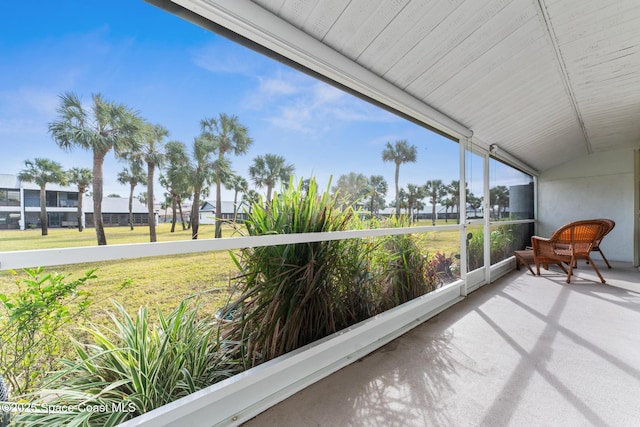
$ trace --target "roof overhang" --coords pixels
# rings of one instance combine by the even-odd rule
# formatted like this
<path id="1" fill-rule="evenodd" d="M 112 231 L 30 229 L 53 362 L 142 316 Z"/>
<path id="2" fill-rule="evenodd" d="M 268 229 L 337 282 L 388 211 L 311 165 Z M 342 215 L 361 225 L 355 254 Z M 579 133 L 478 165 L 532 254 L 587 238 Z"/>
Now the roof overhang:
<path id="1" fill-rule="evenodd" d="M 382 1 L 356 0 L 340 2 L 312 0 L 147 0 L 175 14 L 331 83 L 418 123 L 456 139 L 471 139 L 474 144 L 488 149 L 492 145 L 500 147 L 500 152 L 533 170 L 544 170 L 578 157 L 601 151 L 640 148 L 640 11 L 636 0 L 583 0 L 577 1 L 527 0 Z"/>

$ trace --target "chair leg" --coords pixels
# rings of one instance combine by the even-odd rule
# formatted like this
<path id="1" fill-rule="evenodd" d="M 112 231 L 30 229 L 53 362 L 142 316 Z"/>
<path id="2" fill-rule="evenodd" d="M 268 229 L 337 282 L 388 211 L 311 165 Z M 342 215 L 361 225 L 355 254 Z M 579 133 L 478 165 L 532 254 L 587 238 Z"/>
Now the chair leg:
<path id="1" fill-rule="evenodd" d="M 602 284 L 606 283 L 605 279 L 602 276 L 596 266 L 593 262 L 589 256 L 587 256 L 587 259 L 600 279 Z"/>
<path id="2" fill-rule="evenodd" d="M 570 283 L 571 278 L 574 266 L 576 260 L 572 257 L 568 265 L 569 265 L 569 269 L 567 275 L 566 283 Z"/>
<path id="3" fill-rule="evenodd" d="M 612 268 L 607 259 L 601 250 L 598 247 L 597 251 L 598 250 L 606 264 L 609 269 L 611 269 Z"/>

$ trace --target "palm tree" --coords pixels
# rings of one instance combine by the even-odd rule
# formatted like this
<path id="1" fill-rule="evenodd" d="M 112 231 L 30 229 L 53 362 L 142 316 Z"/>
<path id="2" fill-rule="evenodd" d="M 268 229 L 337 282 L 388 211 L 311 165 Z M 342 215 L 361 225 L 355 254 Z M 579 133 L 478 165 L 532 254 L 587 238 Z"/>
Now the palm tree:
<path id="1" fill-rule="evenodd" d="M 416 205 L 419 201 L 425 197 L 425 191 L 423 186 L 412 184 L 407 184 L 406 199 L 407 208 L 409 216 L 410 223 L 414 222 L 413 211 Z"/>
<path id="2" fill-rule="evenodd" d="M 460 204 L 460 180 L 453 180 L 447 188 L 447 192 L 451 197 L 451 202 L 453 207 L 454 205 L 457 209 L 457 223 L 461 223 L 460 222 L 461 209 L 465 209 L 466 211 L 466 206 L 461 208 Z M 465 199 L 469 199 L 471 194 L 466 183 L 465 184 Z"/>
<path id="3" fill-rule="evenodd" d="M 286 164 L 285 158 L 279 155 L 271 154 L 266 154 L 263 156 L 258 156 L 254 158 L 253 163 L 249 169 L 249 173 L 255 185 L 259 188 L 267 187 L 266 198 L 267 207 L 270 204 L 272 191 L 276 184 L 283 181 L 288 182 L 289 178 L 293 173 L 295 169 L 294 164 Z"/>
<path id="4" fill-rule="evenodd" d="M 243 194 L 241 205 L 243 204 L 247 205 L 249 214 L 251 214 L 253 205 L 259 202 L 260 200 L 260 196 L 258 192 L 252 189 L 247 191 Z"/>
<path id="5" fill-rule="evenodd" d="M 82 104 L 78 96 L 72 93 L 66 93 L 60 96 L 60 104 L 57 109 L 58 120 L 51 122 L 48 127 L 49 132 L 59 147 L 69 151 L 76 146 L 93 152 L 93 191 L 94 221 L 98 245 L 107 245 L 102 215 L 103 181 L 103 165 L 107 153 L 113 149 L 116 157 L 125 151 L 137 151 L 139 146 L 139 134 L 142 122 L 138 114 L 123 104 L 118 104 L 105 100 L 101 94 L 92 95 L 93 105 L 87 110 Z"/>
<path id="6" fill-rule="evenodd" d="M 83 213 L 83 198 L 92 181 L 92 173 L 91 169 L 74 167 L 68 171 L 68 182 L 77 185 L 78 189 L 78 199 L 77 214 L 78 228 L 79 232 L 83 232 L 83 223 L 82 219 Z"/>
<path id="7" fill-rule="evenodd" d="M 215 170 L 216 195 L 216 216 L 218 220 L 221 213 L 221 186 L 228 178 L 228 173 L 230 170 L 230 163 L 224 161 L 226 153 L 232 153 L 237 156 L 246 153 L 253 141 L 248 135 L 248 129 L 238 121 L 237 116 L 230 116 L 224 113 L 220 113 L 218 119 L 214 118 L 206 118 L 201 121 L 201 137 L 213 143 L 214 149 L 217 152 L 218 158 L 217 164 L 222 168 Z M 215 229 L 215 238 L 221 238 L 221 221 L 216 220 Z"/>
<path id="8" fill-rule="evenodd" d="M 41 236 L 48 236 L 48 221 L 46 207 L 46 184 L 51 183 L 66 184 L 67 178 L 65 173 L 62 168 L 61 164 L 51 160 L 42 158 L 36 158 L 33 160 L 24 160 L 26 169 L 21 170 L 18 175 L 18 179 L 21 181 L 35 183 L 40 187 L 40 208 Z"/>
<path id="9" fill-rule="evenodd" d="M 414 207 L 415 211 L 415 215 L 416 221 L 419 216 L 419 212 L 424 210 L 425 206 L 425 205 L 424 201 L 420 200 L 419 200 L 415 202 Z M 422 191 L 424 191 L 424 187 L 422 187 Z"/>
<path id="10" fill-rule="evenodd" d="M 234 195 L 233 208 L 234 206 L 233 222 L 236 223 L 238 210 L 238 193 L 246 193 L 248 190 L 248 181 L 243 177 L 234 174 L 230 178 L 228 184 L 230 189 L 234 190 Z"/>
<path id="11" fill-rule="evenodd" d="M 460 222 L 460 180 L 453 180 L 447 188 L 448 193 L 450 196 L 450 207 L 456 207 L 457 214 L 456 215 L 458 225 Z"/>
<path id="12" fill-rule="evenodd" d="M 474 211 L 474 216 L 477 217 L 477 210 L 482 206 L 483 198 L 481 197 L 477 197 L 471 193 L 467 197 L 467 203 Z"/>
<path id="13" fill-rule="evenodd" d="M 148 197 L 147 192 L 142 192 L 137 195 L 136 198 L 141 204 L 146 205 L 148 201 Z"/>
<path id="14" fill-rule="evenodd" d="M 395 177 L 396 205 L 396 210 L 398 210 L 400 205 L 399 196 L 399 172 L 401 163 L 416 162 L 417 158 L 417 147 L 414 145 L 409 145 L 406 140 L 397 140 L 393 145 L 389 142 L 387 142 L 386 147 L 383 152 L 382 155 L 383 162 L 393 162 L 395 165 Z"/>
<path id="15" fill-rule="evenodd" d="M 385 197 L 388 190 L 388 184 L 382 175 L 372 175 L 368 180 L 366 189 L 365 190 L 365 194 L 369 199 L 369 209 L 371 215 L 377 214 L 379 210 L 385 208 Z"/>
<path id="16" fill-rule="evenodd" d="M 451 208 L 453 212 L 453 207 L 456 206 L 456 201 L 451 198 L 447 198 L 442 201 L 442 202 L 445 208 L 445 222 L 448 222 L 448 212 L 449 208 Z"/>
<path id="17" fill-rule="evenodd" d="M 130 229 L 134 231 L 133 208 L 134 189 L 140 182 L 144 182 L 148 179 L 142 168 L 140 163 L 134 160 L 130 165 L 130 169 L 125 168 L 118 174 L 117 178 L 118 182 L 124 185 L 129 185 L 130 189 L 129 194 L 129 221 Z"/>
<path id="18" fill-rule="evenodd" d="M 169 132 L 166 128 L 161 125 L 158 124 L 154 125 L 148 125 L 143 144 L 141 155 L 147 166 L 147 199 L 148 215 L 150 242 L 157 242 L 154 206 L 154 176 L 156 167 L 162 167 L 165 161 L 164 144 L 164 138 L 168 136 Z"/>
<path id="19" fill-rule="evenodd" d="M 184 143 L 177 141 L 170 141 L 165 146 L 166 157 L 167 163 L 164 172 L 160 177 L 160 182 L 170 193 L 172 200 L 172 208 L 173 212 L 172 221 L 171 232 L 175 232 L 175 226 L 177 219 L 177 208 L 180 212 L 181 222 L 184 231 L 186 228 L 182 207 L 182 200 L 191 196 L 192 192 L 192 187 L 189 181 L 188 170 L 189 172 L 189 161 Z"/>
<path id="20" fill-rule="evenodd" d="M 368 180 L 365 175 L 357 173 L 351 172 L 347 175 L 341 175 L 338 179 L 336 185 L 332 189 L 334 196 L 342 209 L 349 207 L 355 208 L 358 203 L 366 193 Z"/>
<path id="21" fill-rule="evenodd" d="M 509 189 L 505 186 L 498 186 L 490 188 L 490 195 L 491 211 L 494 212 L 494 218 L 496 219 L 500 219 L 500 213 L 502 209 L 506 209 L 509 205 Z M 497 209 L 497 215 L 495 212 L 496 207 Z"/>
<path id="22" fill-rule="evenodd" d="M 436 179 L 434 180 L 429 180 L 425 185 L 425 190 L 428 198 L 429 198 L 432 208 L 432 225 L 435 226 L 437 217 L 436 210 L 436 205 L 442 202 L 442 198 L 446 195 L 446 187 L 440 179 Z"/>
<path id="23" fill-rule="evenodd" d="M 207 194 L 209 186 L 213 184 L 216 175 L 216 171 L 220 171 L 225 174 L 229 174 L 229 164 L 227 160 L 223 158 L 214 159 L 215 146 L 211 140 L 206 138 L 198 137 L 194 139 L 192 151 L 192 160 L 186 155 L 186 147 L 181 142 L 173 142 L 169 148 L 169 156 L 175 158 L 182 157 L 185 161 L 181 165 L 182 171 L 193 192 L 191 218 L 192 239 L 197 239 L 199 231 L 199 221 L 200 199 L 202 194 Z"/>
<path id="24" fill-rule="evenodd" d="M 170 193 L 164 193 L 163 196 L 164 196 L 164 200 L 161 204 L 161 209 L 164 210 L 164 221 L 166 224 L 167 213 L 168 215 L 168 209 L 172 204 L 172 197 Z"/>

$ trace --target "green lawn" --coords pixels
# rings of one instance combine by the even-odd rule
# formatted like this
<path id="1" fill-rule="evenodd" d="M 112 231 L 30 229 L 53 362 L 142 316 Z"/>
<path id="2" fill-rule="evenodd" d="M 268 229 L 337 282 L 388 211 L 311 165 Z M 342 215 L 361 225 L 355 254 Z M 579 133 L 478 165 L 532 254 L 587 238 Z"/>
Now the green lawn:
<path id="1" fill-rule="evenodd" d="M 236 273 L 227 251 L 167 256 L 48 267 L 44 271 L 55 271 L 77 277 L 89 269 L 97 268 L 97 278 L 88 284 L 87 288 L 95 302 L 91 314 L 92 321 L 100 323 L 105 317 L 104 308 L 111 308 L 110 299 L 118 300 L 132 312 L 142 305 L 148 305 L 153 312 L 157 304 L 165 310 L 173 309 L 181 300 L 191 295 L 201 293 L 205 312 L 213 313 L 222 305 L 228 293 L 229 277 Z M 49 236 L 41 236 L 40 230 L 0 231 L 0 251 L 23 250 L 96 245 L 95 229 L 85 229 L 82 233 L 72 229 L 49 229 Z M 132 231 L 127 227 L 109 228 L 105 230 L 109 244 L 135 243 L 148 242 L 148 227 L 139 226 Z M 175 233 L 170 233 L 170 224 L 160 224 L 158 228 L 158 241 L 191 240 L 190 230 L 184 230 L 178 225 Z M 10 293 L 16 289 L 16 278 L 25 277 L 24 272 L 0 271 L 0 292 Z M 213 236 L 213 225 L 200 225 L 201 235 L 206 238 Z M 229 236 L 233 231 L 229 228 L 223 234 Z M 129 284 L 122 288 L 124 281 Z"/>

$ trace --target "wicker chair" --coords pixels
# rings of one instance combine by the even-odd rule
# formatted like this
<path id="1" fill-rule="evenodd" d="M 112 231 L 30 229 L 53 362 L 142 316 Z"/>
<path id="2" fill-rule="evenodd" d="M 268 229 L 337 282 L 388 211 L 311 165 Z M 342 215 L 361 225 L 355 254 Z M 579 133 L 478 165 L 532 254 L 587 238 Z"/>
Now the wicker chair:
<path id="1" fill-rule="evenodd" d="M 592 251 L 596 241 L 603 233 L 606 226 L 603 220 L 598 219 L 594 220 L 588 220 L 576 221 L 565 225 L 556 230 L 549 239 L 536 236 L 532 236 L 533 253 L 537 274 L 540 275 L 540 264 L 544 264 L 550 260 L 565 263 L 569 266 L 566 282 L 570 283 L 574 267 L 579 259 L 585 259 L 592 267 L 600 279 L 602 283 L 606 282 L 593 262 L 590 257 L 590 252 Z"/>
<path id="2" fill-rule="evenodd" d="M 615 227 L 615 222 L 610 219 L 605 219 L 603 218 L 599 221 L 602 221 L 605 227 L 604 228 L 601 235 L 597 238 L 591 251 L 595 251 L 599 252 L 607 266 L 610 270 L 612 268 L 610 264 L 601 249 L 600 245 L 605 236 Z"/>

